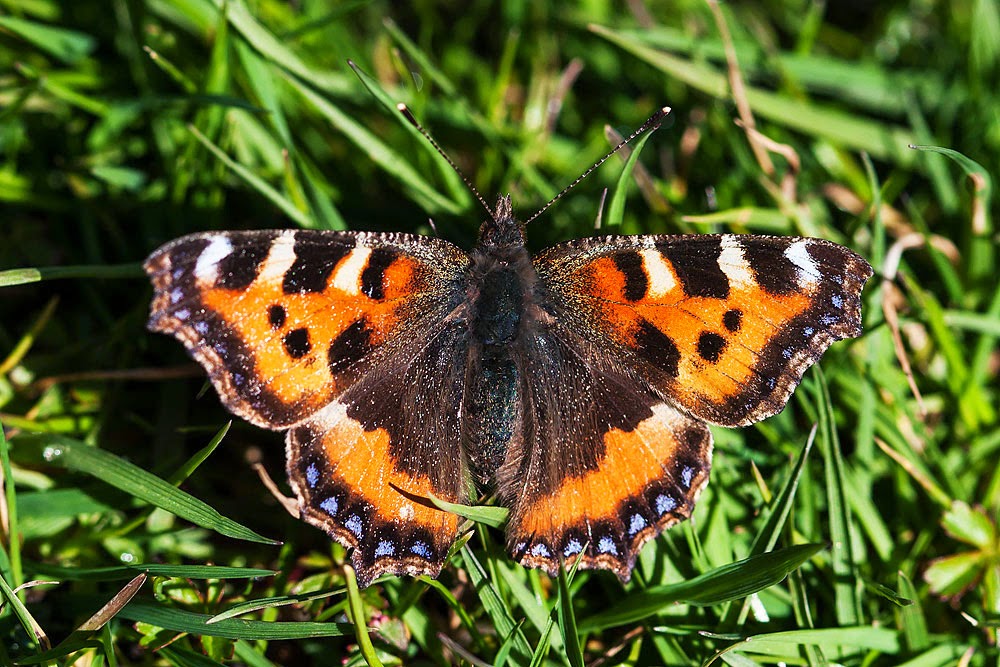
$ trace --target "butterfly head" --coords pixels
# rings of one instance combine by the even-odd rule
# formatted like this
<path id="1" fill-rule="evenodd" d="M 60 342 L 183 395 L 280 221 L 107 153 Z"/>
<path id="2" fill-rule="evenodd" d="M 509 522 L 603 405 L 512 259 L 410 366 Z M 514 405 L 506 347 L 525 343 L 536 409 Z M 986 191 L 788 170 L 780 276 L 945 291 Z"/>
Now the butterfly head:
<path id="1" fill-rule="evenodd" d="M 478 246 L 482 248 L 524 247 L 525 243 L 524 225 L 515 219 L 512 208 L 510 195 L 498 197 L 497 204 L 490 217 L 480 226 Z"/>

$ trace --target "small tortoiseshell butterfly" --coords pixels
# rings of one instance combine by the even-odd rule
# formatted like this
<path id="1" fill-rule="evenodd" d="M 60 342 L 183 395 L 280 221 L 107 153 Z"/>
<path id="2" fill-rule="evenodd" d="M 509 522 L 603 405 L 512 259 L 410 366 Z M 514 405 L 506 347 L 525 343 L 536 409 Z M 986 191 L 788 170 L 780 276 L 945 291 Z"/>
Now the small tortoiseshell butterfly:
<path id="1" fill-rule="evenodd" d="M 431 496 L 461 504 L 488 488 L 510 512 L 507 530 L 509 552 L 520 564 L 554 573 L 563 561 L 629 578 L 639 549 L 664 529 L 688 517 L 709 475 L 713 442 L 706 422 L 728 426 L 748 425 L 780 412 L 808 367 L 836 340 L 861 335 L 860 292 L 873 269 L 855 252 L 824 240 L 753 235 L 605 236 L 567 241 L 531 256 L 508 197 L 500 197 L 469 253 L 442 239 L 409 234 L 299 230 L 202 233 L 186 236 L 158 248 L 144 264 L 156 290 L 148 328 L 175 335 L 206 369 L 226 408 L 257 426 L 287 432 L 287 471 L 304 519 L 354 551 L 350 557 L 363 586 L 382 573 L 437 576 L 458 533 L 460 517 L 414 499 Z"/>

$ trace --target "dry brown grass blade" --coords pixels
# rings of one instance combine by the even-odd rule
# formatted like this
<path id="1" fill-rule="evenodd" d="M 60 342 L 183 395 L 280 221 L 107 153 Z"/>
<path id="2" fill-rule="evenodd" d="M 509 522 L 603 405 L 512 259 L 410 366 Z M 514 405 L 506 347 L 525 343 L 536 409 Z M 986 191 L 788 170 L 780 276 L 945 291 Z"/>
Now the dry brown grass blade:
<path id="1" fill-rule="evenodd" d="M 730 91 L 745 129 L 750 130 L 756 129 L 755 120 L 747 97 L 742 75 L 737 58 L 731 35 L 717 0 L 706 0 L 715 20 L 725 51 Z M 766 147 L 756 141 L 754 136 L 748 132 L 748 140 L 756 159 L 762 170 L 769 178 L 775 174 L 775 167 L 771 160 Z"/>
<path id="2" fill-rule="evenodd" d="M 928 240 L 923 234 L 911 233 L 900 238 L 889 247 L 883 265 L 882 290 L 882 309 L 893 339 L 896 356 L 907 379 L 908 384 L 917 403 L 921 419 L 926 418 L 927 409 L 915 380 L 910 362 L 904 346 L 900 330 L 898 312 L 894 299 L 895 281 L 903 254 L 906 250 L 924 246 Z M 934 235 L 930 240 L 940 251 L 954 261 L 959 257 L 957 249 L 949 240 Z"/>
<path id="3" fill-rule="evenodd" d="M 283 494 L 272 479 L 264 466 L 259 463 L 255 463 L 252 467 L 258 475 L 261 481 L 272 495 L 293 518 L 300 519 L 300 513 L 299 506 L 297 501 Z"/>

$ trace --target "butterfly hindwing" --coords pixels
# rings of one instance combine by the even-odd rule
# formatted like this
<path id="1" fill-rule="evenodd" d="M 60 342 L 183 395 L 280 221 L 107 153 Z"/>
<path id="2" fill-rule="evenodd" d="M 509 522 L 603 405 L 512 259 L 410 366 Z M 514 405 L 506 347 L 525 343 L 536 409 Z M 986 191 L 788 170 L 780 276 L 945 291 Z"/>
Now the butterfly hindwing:
<path id="1" fill-rule="evenodd" d="M 395 352 L 380 368 L 370 371 L 326 408 L 288 432 L 288 471 L 290 483 L 301 499 L 303 518 L 353 549 L 352 561 L 363 586 L 383 572 L 437 575 L 457 534 L 458 516 L 435 508 L 428 500 L 430 496 L 450 502 L 468 502 L 469 472 L 459 449 L 459 418 L 454 406 L 461 404 L 464 385 L 464 355 L 467 345 L 463 324 L 446 323 Z"/>
<path id="2" fill-rule="evenodd" d="M 861 335 L 860 291 L 873 272 L 867 262 L 847 248 L 822 240 L 792 237 L 725 235 L 643 236 L 582 239 L 552 247 L 535 259 L 540 276 L 553 296 L 555 316 L 588 331 L 638 369 L 671 402 L 694 417 L 729 426 L 750 424 L 781 411 L 806 369 L 836 340 Z"/>
<path id="3" fill-rule="evenodd" d="M 581 567 L 609 569 L 627 581 L 641 546 L 669 526 L 688 517 L 708 477 L 711 460 L 711 435 L 706 425 L 679 412 L 635 374 L 580 335 L 556 322 L 531 333 L 523 347 L 525 423 L 523 445 L 513 449 L 497 476 L 498 496 L 512 508 L 508 526 L 508 543 L 513 557 L 523 564 L 556 573 L 561 561 L 578 561 Z"/>

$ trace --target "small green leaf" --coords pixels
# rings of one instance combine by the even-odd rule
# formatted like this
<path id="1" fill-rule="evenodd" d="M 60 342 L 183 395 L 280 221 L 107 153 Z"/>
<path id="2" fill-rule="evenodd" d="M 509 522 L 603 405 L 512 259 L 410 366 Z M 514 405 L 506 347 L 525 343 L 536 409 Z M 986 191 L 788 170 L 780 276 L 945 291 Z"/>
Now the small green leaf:
<path id="1" fill-rule="evenodd" d="M 937 559 L 930 564 L 925 572 L 924 577 L 930 586 L 932 592 L 944 596 L 954 596 L 962 593 L 971 586 L 979 575 L 984 556 L 979 552 L 967 552 Z"/>
<path id="2" fill-rule="evenodd" d="M 509 510 L 503 507 L 485 506 L 472 506 L 448 502 L 432 496 L 428 499 L 438 508 L 455 514 L 479 523 L 495 528 L 502 528 L 506 522 Z"/>
<path id="3" fill-rule="evenodd" d="M 990 549 L 996 541 L 996 527 L 989 517 L 979 510 L 971 508 L 968 504 L 962 501 L 954 501 L 949 510 L 942 516 L 942 525 L 951 536 L 964 543 L 983 549 Z"/>

